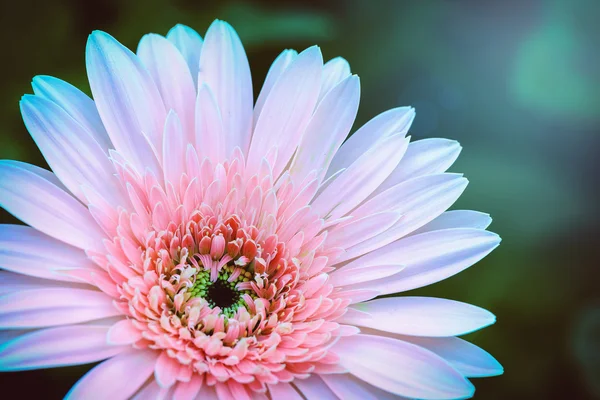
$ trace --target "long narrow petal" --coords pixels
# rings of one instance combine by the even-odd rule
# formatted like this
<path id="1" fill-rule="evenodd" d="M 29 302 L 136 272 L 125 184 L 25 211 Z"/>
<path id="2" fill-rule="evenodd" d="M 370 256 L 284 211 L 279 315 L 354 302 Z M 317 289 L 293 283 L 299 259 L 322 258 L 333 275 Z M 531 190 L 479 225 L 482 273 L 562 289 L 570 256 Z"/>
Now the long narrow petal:
<path id="1" fill-rule="evenodd" d="M 300 53 L 282 73 L 276 81 L 267 98 L 257 121 L 248 156 L 248 164 L 251 169 L 257 170 L 262 159 L 267 151 L 274 146 L 278 148 L 276 164 L 272 175 L 277 176 L 288 163 L 299 142 L 312 114 L 317 101 L 321 78 L 322 68 L 322 56 L 319 47 L 313 46 Z"/>
<path id="2" fill-rule="evenodd" d="M 30 290 L 37 290 L 51 288 L 61 288 L 90 289 L 94 288 L 80 281 L 74 282 L 64 282 L 35 277 L 6 271 L 0 271 L 0 295 L 12 294 Z"/>
<path id="3" fill-rule="evenodd" d="M 405 296 L 400 297 L 377 299 L 351 306 L 358 310 L 368 314 L 368 317 L 357 314 L 350 318 L 342 320 L 344 323 L 362 326 L 388 332 L 407 335 L 431 337 L 443 337 L 463 335 L 481 329 L 494 323 L 496 317 L 491 313 L 481 308 L 462 302 L 430 297 L 414 297 Z"/>
<path id="4" fill-rule="evenodd" d="M 397 223 L 402 216 L 402 214 L 396 211 L 386 211 L 377 213 L 361 218 L 352 220 L 346 224 L 334 228 L 328 231 L 326 243 L 327 247 L 338 247 L 349 248 L 379 235 Z"/>
<path id="5" fill-rule="evenodd" d="M 113 148 L 112 144 L 100 117 L 97 110 L 96 105 L 93 100 L 80 90 L 74 86 L 57 78 L 49 76 L 35 76 L 32 82 L 32 85 L 35 95 L 44 98 L 53 102 L 60 107 L 70 116 L 91 133 L 94 138 L 103 150 L 108 154 L 108 149 Z"/>
<path id="6" fill-rule="evenodd" d="M 359 218 L 381 212 L 392 210 L 400 213 L 404 216 L 392 227 L 376 236 L 348 249 L 336 262 L 343 262 L 379 248 L 407 235 L 432 220 L 446 210 L 456 201 L 466 188 L 468 181 L 460 175 L 452 174 L 440 174 L 423 176 L 403 182 L 372 198 L 351 212 L 353 216 Z"/>
<path id="7" fill-rule="evenodd" d="M 102 239 L 104 235 L 86 208 L 74 198 L 57 186 L 44 178 L 27 170 L 16 163 L 0 161 L 0 206 L 24 222 L 50 236 L 79 248 L 103 251 Z"/>
<path id="8" fill-rule="evenodd" d="M 452 140 L 435 138 L 413 141 L 409 146 L 402 160 L 394 171 L 382 185 L 377 189 L 377 193 L 381 192 L 401 182 L 421 176 L 431 174 L 436 174 L 444 172 L 454 163 L 462 149 L 458 142 Z"/>
<path id="9" fill-rule="evenodd" d="M 433 338 L 424 337 L 404 336 L 397 335 L 397 339 L 408 341 L 427 349 L 439 355 L 447 361 L 466 377 L 485 377 L 501 375 L 503 372 L 503 367 L 494 357 L 484 350 L 475 345 L 457 337 Z"/>
<path id="10" fill-rule="evenodd" d="M 309 378 L 305 379 L 297 379 L 293 381 L 294 384 L 302 394 L 305 399 L 309 400 L 338 400 L 338 398 L 331 390 L 323 381 L 319 375 L 313 374 Z"/>
<path id="11" fill-rule="evenodd" d="M 28 290 L 7 294 L 0 298 L 0 329 L 12 329 L 45 327 L 83 322 L 119 315 L 120 311 L 113 305 L 111 298 L 102 292 L 84 289 L 64 288 L 43 288 L 45 289 Z"/>
<path id="12" fill-rule="evenodd" d="M 206 34 L 200 58 L 200 72 L 198 84 L 206 83 L 213 91 L 222 116 L 227 155 L 235 148 L 239 146 L 244 153 L 248 148 L 252 123 L 253 103 L 252 83 L 249 66 L 245 51 L 237 33 L 228 23 L 217 20 L 211 24 Z"/>
<path id="13" fill-rule="evenodd" d="M 398 133 L 402 133 L 406 134 L 415 116 L 415 110 L 411 107 L 399 107 L 384 112 L 373 118 L 361 127 L 345 141 L 334 157 L 329 168 L 326 177 L 330 176 L 342 168 L 346 168 L 376 143 L 385 138 Z"/>
<path id="14" fill-rule="evenodd" d="M 313 170 L 319 171 L 318 177 L 323 178 L 334 155 L 349 133 L 357 114 L 360 95 L 360 84 L 358 76 L 350 76 L 331 89 L 319 104 L 307 127 L 290 170 L 291 176 L 296 180 L 300 181 Z"/>
<path id="15" fill-rule="evenodd" d="M 377 290 L 384 294 L 396 293 L 428 285 L 447 278 L 469 267 L 484 257 L 500 244 L 500 238 L 496 234 L 483 230 L 468 228 L 456 228 L 424 233 L 399 240 L 357 259 L 343 268 L 350 268 L 350 264 L 363 268 L 373 265 L 385 265 L 396 264 L 406 266 L 405 270 L 389 278 L 372 281 L 360 286 L 360 289 L 368 289 Z"/>
<path id="16" fill-rule="evenodd" d="M 88 185 L 104 195 L 110 203 L 116 206 L 124 204 L 124 196 L 114 175 L 116 172 L 106 153 L 91 133 L 56 104 L 39 96 L 27 95 L 22 98 L 20 105 L 23 118 L 28 130 L 53 171 L 66 187 L 82 201 L 86 200 L 80 185 Z"/>
<path id="17" fill-rule="evenodd" d="M 185 157 L 184 157 L 186 146 L 185 137 L 182 125 L 178 116 L 172 109 L 168 115 L 165 123 L 163 141 L 163 164 L 164 178 L 176 187 L 179 187 L 179 181 L 182 175 L 186 170 Z"/>
<path id="18" fill-rule="evenodd" d="M 166 110 L 174 110 L 178 116 L 183 127 L 183 135 L 187 138 L 185 142 L 190 144 L 193 137 L 194 113 L 194 105 L 196 93 L 196 88 L 189 69 L 184 58 L 172 42 L 157 34 L 147 34 L 141 39 L 137 51 L 138 56 L 150 73 L 160 93 Z"/>
<path id="19" fill-rule="evenodd" d="M 41 278 L 63 281 L 78 281 L 73 278 L 57 272 L 71 269 L 88 268 L 92 269 L 96 266 L 85 254 L 82 250 L 68 245 L 58 240 L 44 234 L 37 230 L 27 226 L 2 224 L 0 228 L 0 267 L 6 270 Z"/>
<path id="20" fill-rule="evenodd" d="M 203 44 L 203 41 L 200 35 L 193 29 L 180 23 L 171 28 L 166 36 L 168 40 L 172 42 L 177 48 L 184 58 L 187 64 L 194 83 L 194 87 L 196 88 L 198 84 L 198 79 L 200 56 Z"/>
<path id="21" fill-rule="evenodd" d="M 386 178 L 396 166 L 400 160 L 408 144 L 408 139 L 401 133 L 382 140 L 357 159 L 320 194 L 311 203 L 312 208 L 320 215 L 324 215 L 334 220 L 345 215 L 369 196 Z"/>
<path id="22" fill-rule="evenodd" d="M 339 399 L 358 400 L 400 400 L 405 398 L 391 394 L 358 379 L 350 374 L 329 374 L 325 375 L 320 375 L 322 379 L 333 392 L 337 395 Z"/>
<path id="23" fill-rule="evenodd" d="M 280 382 L 276 384 L 268 385 L 269 392 L 272 399 L 281 399 L 298 400 L 302 400 L 303 398 L 296 390 L 291 384 L 284 382 Z"/>
<path id="24" fill-rule="evenodd" d="M 351 75 L 350 65 L 343 57 L 336 57 L 324 64 L 321 87 L 318 101 L 321 101 L 328 92 L 339 83 Z"/>
<path id="25" fill-rule="evenodd" d="M 170 387 L 176 382 L 179 371 L 181 364 L 175 359 L 168 356 L 166 352 L 161 352 L 161 353 L 156 362 L 154 373 L 154 375 L 159 385 L 164 388 Z"/>
<path id="26" fill-rule="evenodd" d="M 28 333 L 0 345 L 0 371 L 5 372 L 57 367 L 90 363 L 112 357 L 128 349 L 128 346 L 112 346 L 106 343 L 106 338 L 108 327 L 84 325 L 75 325 L 38 330 Z"/>
<path id="27" fill-rule="evenodd" d="M 427 399 L 453 399 L 471 397 L 475 388 L 455 369 L 440 357 L 429 351 L 413 344 L 385 337 L 359 334 L 341 338 L 332 349 L 340 358 L 340 363 L 352 374 L 370 384 L 392 393 L 412 398 Z"/>
<path id="28" fill-rule="evenodd" d="M 489 214 L 468 210 L 454 210 L 450 211 L 446 211 L 430 222 L 410 234 L 411 236 L 418 234 L 437 230 L 457 228 L 467 228 L 486 229 L 491 224 L 492 220 Z"/>
<path id="29" fill-rule="evenodd" d="M 67 394 L 65 398 L 71 400 L 97 398 L 119 400 L 123 400 L 127 399 L 135 393 L 150 376 L 152 373 L 158 353 L 148 350 L 134 350 L 129 352 L 120 354 L 106 361 L 95 367 L 80 379 Z"/>
<path id="30" fill-rule="evenodd" d="M 274 61 L 270 67 L 254 107 L 254 126 L 255 126 L 266 100 L 268 97 L 274 85 L 284 71 L 292 62 L 298 54 L 295 50 L 288 49 L 283 51 Z"/>
<path id="31" fill-rule="evenodd" d="M 135 326 L 130 319 L 122 319 L 111 326 L 107 334 L 107 343 L 114 345 L 122 345 L 131 344 L 142 338 L 142 333 Z"/>
<path id="32" fill-rule="evenodd" d="M 199 393 L 203 385 L 203 377 L 198 375 L 193 375 L 189 382 L 178 382 L 174 390 L 173 395 L 173 400 L 194 400 Z"/>
<path id="33" fill-rule="evenodd" d="M 100 117 L 116 150 L 125 156 L 141 174 L 148 167 L 157 175 L 160 170 L 158 158 L 161 154 L 162 134 L 166 113 L 160 94 L 151 76 L 136 55 L 107 33 L 96 31 L 89 36 L 86 51 L 86 63 L 89 82 Z"/>
<path id="34" fill-rule="evenodd" d="M 200 161 L 206 157 L 214 163 L 223 163 L 227 156 L 226 147 L 226 138 L 224 135 L 223 123 L 220 111 L 213 93 L 209 86 L 205 84 L 201 84 L 198 90 L 195 108 L 195 140 L 194 145 L 198 152 Z"/>

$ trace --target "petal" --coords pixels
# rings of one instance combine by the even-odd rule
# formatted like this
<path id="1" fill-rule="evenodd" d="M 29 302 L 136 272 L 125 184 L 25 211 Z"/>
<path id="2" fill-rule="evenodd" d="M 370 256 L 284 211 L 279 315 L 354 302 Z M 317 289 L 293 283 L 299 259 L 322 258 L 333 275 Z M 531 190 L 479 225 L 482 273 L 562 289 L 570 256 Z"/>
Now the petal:
<path id="1" fill-rule="evenodd" d="M 325 375 L 320 375 L 322 379 L 333 392 L 337 395 L 339 399 L 360 400 L 383 400 L 387 399 L 392 400 L 400 400 L 399 397 L 368 384 L 365 382 L 358 379 L 350 374 L 329 374 Z"/>
<path id="2" fill-rule="evenodd" d="M 95 104 L 93 100 L 80 90 L 68 83 L 57 78 L 49 76 L 36 76 L 33 80 L 32 85 L 35 95 L 42 98 L 49 100 L 56 104 L 61 108 L 80 125 L 86 129 L 100 146 L 104 152 L 108 153 L 108 149 L 113 148 L 113 146 L 101 120 Z"/>
<path id="3" fill-rule="evenodd" d="M 113 304 L 111 298 L 102 292 L 84 289 L 66 288 L 41 288 L 43 289 L 27 290 L 6 294 L 0 298 L 0 329 L 6 329 L 46 327 L 50 326 L 63 325 L 88 321 L 119 315 L 120 313 Z"/>
<path id="4" fill-rule="evenodd" d="M 212 90 L 206 84 L 202 84 L 199 88 L 196 101 L 195 116 L 195 146 L 198 151 L 200 161 L 206 157 L 214 163 L 223 163 L 227 157 L 226 150 L 226 139 L 224 135 L 222 117 Z"/>
<path id="5" fill-rule="evenodd" d="M 44 234 L 28 226 L 2 224 L 0 228 L 0 268 L 7 270 L 36 277 L 61 281 L 78 281 L 58 272 L 71 269 L 88 268 L 92 269 L 96 266 L 85 254 L 82 250 L 68 245 L 58 240 Z"/>
<path id="6" fill-rule="evenodd" d="M 156 400 L 165 400 L 169 399 L 169 395 L 171 391 L 171 388 L 161 388 L 156 381 L 153 379 L 140 389 L 130 400 L 149 400 L 147 399 Z"/>
<path id="7" fill-rule="evenodd" d="M 136 55 L 107 33 L 95 30 L 88 39 L 86 50 L 86 63 L 89 82 L 99 114 L 115 148 L 141 173 L 148 167 L 157 175 L 160 170 L 158 158 L 161 154 L 162 134 L 166 113 L 160 94 L 151 76 Z"/>
<path id="8" fill-rule="evenodd" d="M 91 289 L 91 287 L 82 283 L 70 282 L 64 282 L 40 278 L 4 271 L 0 271 L 0 295 L 10 294 L 30 290 L 36 290 L 50 288 L 66 288 Z"/>
<path id="9" fill-rule="evenodd" d="M 320 376 L 313 374 L 309 378 L 305 379 L 295 379 L 293 382 L 296 387 L 297 387 L 299 392 L 308 400 L 338 400 L 338 398 L 329 388 L 323 381 Z"/>
<path id="10" fill-rule="evenodd" d="M 343 57 L 336 57 L 324 64 L 323 68 L 322 83 L 318 101 L 321 101 L 328 92 L 339 83 L 351 75 L 350 65 Z"/>
<path id="11" fill-rule="evenodd" d="M 92 398 L 115 399 L 127 399 L 134 394 L 147 379 L 151 376 L 158 353 L 147 350 L 135 350 L 118 355 L 100 364 L 92 369 L 77 382 L 65 397 L 65 399 L 88 399 Z"/>
<path id="12" fill-rule="evenodd" d="M 86 208 L 74 198 L 57 186 L 39 175 L 32 173 L 18 163 L 4 161 L 0 162 L 0 205 L 10 213 L 22 221 L 48 235 L 79 248 L 103 251 L 102 240 L 104 236 L 100 229 Z"/>
<path id="13" fill-rule="evenodd" d="M 176 360 L 168 356 L 166 352 L 162 351 L 156 362 L 154 373 L 157 382 L 161 387 L 166 388 L 170 387 L 176 382 L 179 371 L 181 364 Z"/>
<path id="14" fill-rule="evenodd" d="M 444 172 L 454 163 L 462 149 L 458 142 L 452 140 L 433 138 L 412 142 L 409 146 L 402 160 L 397 167 L 381 186 L 377 189 L 377 193 L 381 192 L 401 182 L 421 176 L 431 174 L 436 174 Z"/>
<path id="15" fill-rule="evenodd" d="M 408 144 L 408 139 L 401 133 L 382 140 L 366 152 L 353 163 L 313 200 L 310 207 L 319 215 L 334 219 L 344 216 L 369 196 L 386 178 L 399 162 Z"/>
<path id="16" fill-rule="evenodd" d="M 430 222 L 413 232 L 412 235 L 433 231 L 445 229 L 460 228 L 465 228 L 486 229 L 491 224 L 492 220 L 489 214 L 468 210 L 454 210 L 450 211 L 446 211 Z"/>
<path id="17" fill-rule="evenodd" d="M 284 382 L 280 382 L 273 385 L 269 384 L 268 386 L 271 399 L 301 400 L 304 399 L 296 390 L 291 384 Z"/>
<path id="18" fill-rule="evenodd" d="M 122 319 L 110 327 L 110 328 L 107 334 L 107 343 L 114 345 L 125 345 L 134 343 L 142 338 L 142 333 L 134 326 L 133 322 L 129 319 Z"/>
<path id="19" fill-rule="evenodd" d="M 377 290 L 384 294 L 396 293 L 428 285 L 447 278 L 469 267 L 484 257 L 500 244 L 500 239 L 498 235 L 487 231 L 468 228 L 458 228 L 430 232 L 408 237 L 385 246 L 352 262 L 357 267 L 365 268 L 371 265 L 387 265 L 394 264 L 406 266 L 405 270 L 392 277 L 369 282 L 355 288 Z"/>
<path id="20" fill-rule="evenodd" d="M 80 185 L 88 185 L 104 195 L 114 205 L 124 205 L 125 198 L 114 175 L 116 172 L 105 151 L 95 139 L 93 135 L 56 104 L 41 97 L 25 94 L 20 103 L 23 119 L 28 130 L 53 171 L 66 187 L 82 201 L 86 200 Z"/>
<path id="21" fill-rule="evenodd" d="M 348 269 L 344 268 L 339 269 L 330 273 L 330 279 L 329 283 L 337 287 L 358 284 L 363 284 L 366 282 L 384 278 L 390 277 L 402 271 L 405 267 L 401 265 L 395 265 L 383 265 L 371 266 L 364 268 L 352 268 Z"/>
<path id="22" fill-rule="evenodd" d="M 405 340 L 427 349 L 437 354 L 443 358 L 453 366 L 466 377 L 485 377 L 501 375 L 503 372 L 503 368 L 499 362 L 490 354 L 477 346 L 462 339 L 454 337 L 438 338 L 417 337 L 409 336 L 396 336 L 401 340 Z"/>
<path id="23" fill-rule="evenodd" d="M 198 84 L 198 79 L 200 56 L 203 44 L 203 41 L 200 35 L 193 29 L 180 23 L 171 28 L 165 37 L 174 44 L 182 55 L 188 66 L 194 84 L 194 88 L 196 88 Z"/>
<path id="24" fill-rule="evenodd" d="M 291 64 L 298 54 L 295 50 L 288 49 L 283 51 L 273 62 L 268 72 L 254 107 L 254 126 L 255 126 L 265 102 L 275 83 L 280 77 L 285 69 Z"/>
<path id="25" fill-rule="evenodd" d="M 319 171 L 318 178 L 323 178 L 334 155 L 348 134 L 356 117 L 360 96 L 360 84 L 357 76 L 350 76 L 331 89 L 319 104 L 307 127 L 289 172 L 294 179 L 300 181 L 314 170 Z"/>
<path id="26" fill-rule="evenodd" d="M 187 139 L 184 144 L 190 143 L 193 137 L 194 113 L 194 105 L 196 93 L 196 87 L 188 66 L 184 58 L 172 42 L 157 34 L 147 34 L 141 39 L 137 51 L 138 56 L 152 77 L 160 93 L 166 110 L 174 110 L 178 116 L 183 127 L 183 133 Z"/>
<path id="27" fill-rule="evenodd" d="M 336 227 L 328 231 L 326 243 L 328 247 L 336 247 L 349 248 L 379 235 L 397 223 L 402 216 L 401 213 L 394 211 L 387 211 L 373 214 L 359 219 L 354 219 L 349 222 Z"/>
<path id="28" fill-rule="evenodd" d="M 276 164 L 273 170 L 273 176 L 277 178 L 291 158 L 309 121 L 317 101 L 322 71 L 322 55 L 319 47 L 313 46 L 300 53 L 281 74 L 274 84 L 267 97 L 256 124 L 248 156 L 248 164 L 253 173 L 257 170 L 263 157 L 273 146 L 278 148 Z"/>
<path id="29" fill-rule="evenodd" d="M 196 398 L 200 391 L 203 385 L 203 377 L 194 374 L 189 382 L 178 382 L 173 394 L 173 400 L 192 400 Z"/>
<path id="30" fill-rule="evenodd" d="M 126 346 L 111 346 L 106 343 L 106 335 L 109 327 L 82 325 L 75 325 L 38 330 L 28 333 L 0 345 L 0 371 L 5 372 L 57 367 L 95 362 L 114 356 L 128 349 Z"/>
<path id="31" fill-rule="evenodd" d="M 343 319 L 344 323 L 362 326 L 388 332 L 407 335 L 433 337 L 444 337 L 462 335 L 481 329 L 494 323 L 496 317 L 491 313 L 483 309 L 466 303 L 438 298 L 424 297 L 412 297 L 405 296 L 389 298 L 377 299 L 354 305 L 352 307 L 369 315 L 368 318 L 356 313 L 353 317 Z"/>
<path id="32" fill-rule="evenodd" d="M 376 143 L 385 138 L 398 133 L 406 134 L 415 116 L 415 110 L 411 107 L 400 107 L 389 110 L 378 115 L 369 121 L 348 138 L 343 144 L 335 155 L 327 172 L 327 178 L 342 168 L 346 168 L 351 164 Z"/>
<path id="33" fill-rule="evenodd" d="M 348 369 L 350 373 L 370 384 L 388 392 L 412 398 L 427 399 L 453 399 L 471 397 L 475 388 L 457 371 L 445 361 L 435 354 L 416 345 L 386 337 L 359 334 L 341 338 L 332 349 L 340 358 L 341 365 Z"/>
<path id="34" fill-rule="evenodd" d="M 348 249 L 336 262 L 342 262 L 377 249 L 407 235 L 435 218 L 451 206 L 460 197 L 469 182 L 458 174 L 440 174 L 420 177 L 399 184 L 372 198 L 351 212 L 353 216 L 359 218 L 381 212 L 392 210 L 400 213 L 404 216 L 393 226 L 379 235 L 364 241 L 358 245 Z"/>
<path id="35" fill-rule="evenodd" d="M 200 71 L 198 84 L 206 83 L 213 91 L 222 117 L 225 140 L 225 150 L 228 155 L 237 145 L 245 153 L 250 142 L 253 107 L 253 98 L 252 83 L 249 66 L 245 51 L 235 30 L 226 22 L 215 20 L 207 31 L 200 58 Z"/>
<path id="36" fill-rule="evenodd" d="M 186 165 L 184 156 L 187 144 L 185 141 L 185 137 L 182 125 L 178 116 L 172 109 L 168 115 L 165 123 L 163 141 L 163 168 L 165 180 L 178 187 L 182 175 L 186 170 Z"/>

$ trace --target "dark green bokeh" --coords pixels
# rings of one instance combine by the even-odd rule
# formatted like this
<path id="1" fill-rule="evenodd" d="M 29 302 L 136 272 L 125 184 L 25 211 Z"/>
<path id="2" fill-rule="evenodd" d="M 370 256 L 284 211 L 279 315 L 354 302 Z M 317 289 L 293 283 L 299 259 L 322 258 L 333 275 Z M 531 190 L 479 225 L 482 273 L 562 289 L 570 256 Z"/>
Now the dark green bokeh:
<path id="1" fill-rule="evenodd" d="M 94 29 L 106 30 L 134 50 L 144 32 L 164 33 L 177 22 L 188 24 L 203 33 L 214 18 L 226 19 L 237 29 L 247 49 L 257 93 L 271 62 L 284 47 L 300 50 L 317 42 L 327 59 L 340 55 L 346 58 L 361 78 L 362 100 L 356 127 L 383 110 L 402 105 L 415 105 L 418 115 L 411 133 L 413 138 L 446 137 L 459 140 L 465 149 L 452 170 L 465 173 L 471 184 L 454 208 L 469 208 L 489 212 L 495 220 L 491 228 L 503 237 L 503 244 L 485 260 L 454 278 L 414 293 L 461 300 L 487 308 L 497 315 L 497 324 L 468 337 L 495 355 L 506 369 L 502 377 L 475 380 L 477 399 L 573 399 L 600 398 L 600 273 L 599 219 L 596 210 L 600 195 L 597 184 L 600 113 L 600 55 L 598 48 L 600 4 L 597 0 L 479 1 L 250 1 L 242 2 L 156 1 L 27 1 L 3 2 L 0 9 L 3 46 L 0 104 L 0 158 L 18 159 L 42 166 L 47 166 L 22 124 L 18 107 L 20 95 L 31 92 L 29 82 L 37 73 L 57 76 L 88 90 L 84 65 L 84 51 L 87 35 Z M 0 375 L 1 387 L 18 387 L 22 395 L 43 393 L 43 398 L 60 398 L 90 366 Z M 3 223 L 15 220 L 2 211 Z"/>

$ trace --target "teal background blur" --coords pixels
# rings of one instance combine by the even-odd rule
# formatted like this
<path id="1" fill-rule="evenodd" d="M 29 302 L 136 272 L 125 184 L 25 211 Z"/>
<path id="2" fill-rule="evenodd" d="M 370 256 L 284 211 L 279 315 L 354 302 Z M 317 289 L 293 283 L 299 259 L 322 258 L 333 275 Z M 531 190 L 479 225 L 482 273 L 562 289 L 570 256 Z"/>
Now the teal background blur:
<path id="1" fill-rule="evenodd" d="M 84 51 L 87 35 L 94 29 L 106 30 L 135 51 L 139 38 L 148 31 L 164 34 L 179 21 L 203 33 L 214 18 L 226 19 L 237 29 L 246 47 L 257 93 L 271 62 L 283 48 L 301 49 L 319 43 L 326 59 L 341 55 L 350 62 L 353 72 L 361 77 L 362 93 L 361 106 L 355 128 L 382 111 L 400 105 L 416 106 L 417 118 L 411 130 L 412 138 L 445 137 L 459 140 L 465 149 L 452 170 L 465 173 L 471 184 L 454 208 L 469 208 L 489 212 L 495 220 L 490 229 L 502 235 L 502 245 L 486 259 L 457 276 L 415 293 L 456 299 L 484 307 L 497 314 L 497 324 L 467 337 L 494 354 L 506 369 L 502 377 L 475 380 L 479 399 L 600 399 L 600 241 L 598 174 L 600 170 L 600 53 L 598 49 L 600 6 L 599 0 L 475 1 L 236 1 L 38 1 L 2 1 L 0 13 L 3 43 L 0 82 L 0 157 L 21 160 L 48 167 L 22 124 L 17 101 L 23 93 L 31 93 L 30 78 L 41 73 L 65 79 L 89 92 L 84 65 Z M 89 366 L 0 375 L 1 387 L 13 387 L 26 397 L 33 390 L 45 399 L 61 398 Z M 3 210 L 2 222 L 16 221 Z"/>

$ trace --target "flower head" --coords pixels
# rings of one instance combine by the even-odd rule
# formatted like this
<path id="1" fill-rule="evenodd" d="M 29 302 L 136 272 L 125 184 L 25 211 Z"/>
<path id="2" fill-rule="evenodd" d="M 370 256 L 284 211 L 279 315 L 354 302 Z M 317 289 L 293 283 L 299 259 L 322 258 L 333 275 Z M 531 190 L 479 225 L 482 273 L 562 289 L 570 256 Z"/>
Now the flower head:
<path id="1" fill-rule="evenodd" d="M 69 398 L 238 398 L 353 398 L 390 398 L 395 395 L 427 399 L 469 398 L 474 390 L 467 377 L 494 375 L 503 370 L 488 353 L 456 337 L 494 323 L 493 315 L 479 308 L 450 300 L 405 296 L 380 298 L 440 281 L 470 266 L 496 247 L 500 238 L 485 230 L 491 221 L 487 215 L 470 211 L 446 211 L 464 190 L 467 181 L 460 175 L 445 172 L 461 151 L 456 142 L 434 138 L 410 143 L 406 135 L 415 113 L 411 107 L 395 108 L 374 118 L 345 141 L 358 110 L 359 80 L 340 57 L 324 64 L 318 46 L 299 53 L 287 49 L 276 59 L 254 104 L 249 65 L 239 37 L 227 23 L 214 21 L 203 40 L 194 30 L 178 24 L 165 37 L 153 34 L 143 37 L 135 54 L 104 32 L 94 32 L 87 43 L 86 64 L 94 101 L 65 81 L 40 75 L 33 80 L 34 95 L 25 95 L 20 104 L 25 124 L 54 173 L 17 161 L 0 161 L 0 205 L 30 226 L 4 225 L 0 226 L 2 294 L 0 298 L 0 370 L 11 371 L 104 361 L 85 375 L 70 391 Z"/>

